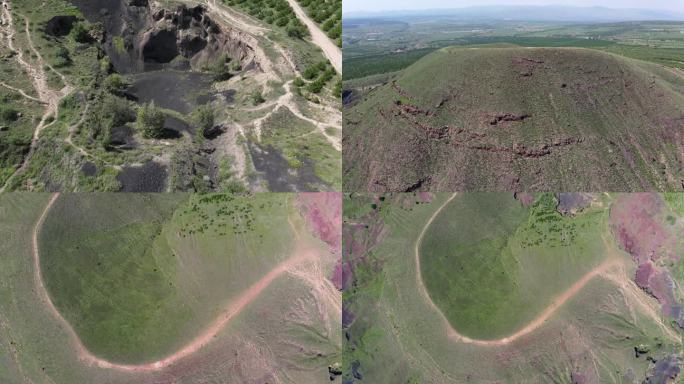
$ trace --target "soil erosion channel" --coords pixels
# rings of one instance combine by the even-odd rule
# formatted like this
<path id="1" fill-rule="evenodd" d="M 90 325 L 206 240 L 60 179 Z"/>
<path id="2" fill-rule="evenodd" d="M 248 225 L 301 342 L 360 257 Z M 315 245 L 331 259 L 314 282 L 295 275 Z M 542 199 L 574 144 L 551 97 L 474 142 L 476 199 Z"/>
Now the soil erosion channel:
<path id="1" fill-rule="evenodd" d="M 541 327 L 546 321 L 554 315 L 556 311 L 575 295 L 579 292 L 595 277 L 602 276 L 611 269 L 622 266 L 622 260 L 616 257 L 610 257 L 583 276 L 572 285 L 559 295 L 537 316 L 522 328 L 510 335 L 499 339 L 490 340 L 474 339 L 463 335 L 454 329 L 445 315 L 431 298 L 422 279 L 420 263 L 420 253 L 419 249 L 424 236 L 430 226 L 434 220 L 439 214 L 458 194 L 454 194 L 436 210 L 428 220 L 422 230 L 415 244 L 414 251 L 415 256 L 417 285 L 426 302 L 441 316 L 447 330 L 447 335 L 452 339 L 459 342 L 484 346 L 500 346 L 509 344 Z"/>
<path id="2" fill-rule="evenodd" d="M 42 225 L 60 194 L 56 193 L 52 195 L 37 222 L 32 233 L 32 252 L 34 264 L 34 278 L 39 295 L 55 318 L 62 324 L 69 334 L 81 360 L 94 366 L 132 372 L 145 372 L 161 370 L 196 352 L 209 343 L 226 325 L 232 319 L 236 316 L 261 294 L 271 283 L 283 274 L 288 272 L 298 265 L 315 260 L 316 252 L 310 248 L 298 247 L 290 258 L 277 265 L 264 276 L 250 286 L 229 304 L 218 317 L 201 333 L 195 337 L 192 341 L 176 352 L 161 360 L 151 363 L 138 365 L 118 364 L 95 356 L 85 347 L 75 330 L 54 305 L 44 284 L 41 270 L 38 238 Z"/>

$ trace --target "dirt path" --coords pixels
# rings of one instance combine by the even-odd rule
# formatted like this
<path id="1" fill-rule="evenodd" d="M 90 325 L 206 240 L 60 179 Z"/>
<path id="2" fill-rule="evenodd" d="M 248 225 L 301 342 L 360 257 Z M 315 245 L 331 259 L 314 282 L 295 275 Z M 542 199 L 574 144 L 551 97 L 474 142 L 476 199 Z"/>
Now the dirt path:
<path id="1" fill-rule="evenodd" d="M 324 54 L 329 60 L 338 73 L 342 74 L 342 51 L 319 27 L 306 13 L 296 0 L 287 0 L 299 19 L 307 26 L 310 32 L 313 43 L 320 47 Z"/>
<path id="2" fill-rule="evenodd" d="M 199 335 L 183 348 L 164 359 L 152 363 L 137 365 L 118 364 L 99 358 L 88 351 L 71 325 L 62 315 L 51 300 L 43 282 L 40 260 L 38 236 L 47 216 L 60 194 L 55 192 L 51 197 L 39 218 L 32 232 L 32 250 L 34 266 L 34 278 L 38 294 L 53 315 L 69 334 L 81 360 L 93 366 L 132 372 L 147 372 L 161 370 L 196 352 L 205 346 L 225 327 L 228 322 L 236 316 L 251 303 L 275 280 L 282 275 L 292 271 L 303 264 L 313 262 L 318 258 L 315 249 L 305 248 L 298 248 L 291 257 L 276 266 L 264 276 L 245 290 L 226 307 L 222 314 Z"/>
<path id="3" fill-rule="evenodd" d="M 427 303 L 436 311 L 440 314 L 447 329 L 447 335 L 454 340 L 460 342 L 484 346 L 499 346 L 506 345 L 534 331 L 543 326 L 546 321 L 554 315 L 556 311 L 581 290 L 593 279 L 600 276 L 606 276 L 611 269 L 622 266 L 624 262 L 620 259 L 612 256 L 586 274 L 560 295 L 535 318 L 521 329 L 509 336 L 500 339 L 492 340 L 486 340 L 472 339 L 461 334 L 453 328 L 443 313 L 431 299 L 424 284 L 421 276 L 419 247 L 427 230 L 437 216 L 459 193 L 455 193 L 435 211 L 425 224 L 415 244 L 414 251 L 415 257 L 417 285 Z"/>
<path id="4" fill-rule="evenodd" d="M 46 104 L 45 102 L 37 98 L 27 94 L 24 90 L 17 88 L 5 83 L 5 82 L 0 81 L 0 86 L 2 86 L 8 89 L 18 93 L 20 94 L 25 98 L 42 104 Z"/>
<path id="5" fill-rule="evenodd" d="M 28 163 L 36 150 L 40 134 L 43 130 L 55 122 L 47 123 L 50 117 L 56 118 L 61 100 L 69 94 L 73 89 L 67 82 L 65 76 L 57 71 L 51 66 L 46 64 L 40 54 L 36 49 L 32 41 L 30 27 L 28 19 L 24 17 L 25 23 L 25 31 L 30 49 L 36 57 L 37 63 L 33 64 L 24 59 L 23 50 L 17 49 L 14 45 L 14 37 L 16 33 L 13 17 L 11 11 L 11 4 L 9 0 L 3 0 L 0 8 L 2 12 L 1 18 L 3 23 L 2 31 L 6 38 L 8 48 L 16 53 L 15 56 L 18 62 L 30 76 L 40 101 L 47 105 L 46 109 L 39 123 L 35 128 L 28 152 L 20 165 L 0 189 L 0 193 L 4 192 L 14 178 L 25 171 L 28 167 Z M 44 69 L 46 66 L 57 74 L 61 78 L 65 85 L 61 90 L 57 91 L 50 89 L 47 82 L 47 76 Z"/>
<path id="6" fill-rule="evenodd" d="M 342 151 L 341 142 L 341 138 L 330 135 L 326 132 L 325 127 L 328 126 L 335 126 L 332 124 L 328 124 L 315 120 L 303 115 L 294 101 L 294 95 L 291 90 L 292 80 L 284 84 L 284 86 L 286 93 L 278 98 L 273 104 L 274 106 L 270 112 L 263 116 L 253 121 L 254 126 L 257 139 L 260 141 L 263 122 L 273 115 L 279 109 L 282 107 L 286 108 L 292 112 L 296 117 L 309 123 L 315 126 L 318 132 L 322 134 L 331 145 L 338 151 Z"/>

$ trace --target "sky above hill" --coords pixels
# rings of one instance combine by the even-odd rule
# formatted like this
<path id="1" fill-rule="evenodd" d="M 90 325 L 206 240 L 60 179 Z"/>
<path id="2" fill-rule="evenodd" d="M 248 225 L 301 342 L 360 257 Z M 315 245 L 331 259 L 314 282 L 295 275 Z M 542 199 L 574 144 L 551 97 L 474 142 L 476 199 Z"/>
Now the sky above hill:
<path id="1" fill-rule="evenodd" d="M 476 6 L 501 5 L 553 5 L 589 7 L 594 6 L 613 8 L 637 8 L 642 9 L 665 10 L 680 13 L 684 12 L 684 1 L 680 0 L 559 0 L 423 0 L 419 1 L 411 0 L 343 0 L 344 12 L 397 10 L 416 10 L 448 8 L 456 8 Z"/>

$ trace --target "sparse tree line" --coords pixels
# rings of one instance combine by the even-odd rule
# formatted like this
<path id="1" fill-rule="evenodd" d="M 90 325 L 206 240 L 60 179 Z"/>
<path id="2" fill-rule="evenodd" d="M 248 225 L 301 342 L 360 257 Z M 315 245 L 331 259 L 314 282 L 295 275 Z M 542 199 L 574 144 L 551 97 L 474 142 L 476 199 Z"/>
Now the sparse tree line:
<path id="1" fill-rule="evenodd" d="M 286 0 L 223 0 L 227 5 L 242 8 L 250 15 L 269 24 L 284 28 L 290 37 L 299 38 L 303 38 L 309 35 L 308 29 L 298 18 Z"/>
<path id="2" fill-rule="evenodd" d="M 328 37 L 336 41 L 337 45 L 341 47 L 342 23 L 342 0 L 298 0 L 300 4 L 304 7 L 309 15 L 315 22 L 319 24 L 322 30 L 325 31 Z"/>

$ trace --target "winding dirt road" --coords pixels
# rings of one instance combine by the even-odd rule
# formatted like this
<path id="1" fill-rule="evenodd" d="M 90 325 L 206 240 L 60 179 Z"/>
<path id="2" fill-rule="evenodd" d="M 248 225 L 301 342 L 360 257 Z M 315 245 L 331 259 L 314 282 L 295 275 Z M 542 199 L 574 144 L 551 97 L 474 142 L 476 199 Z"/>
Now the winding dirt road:
<path id="1" fill-rule="evenodd" d="M 71 324 L 63 317 L 50 298 L 43 281 L 40 263 L 39 244 L 38 240 L 41 229 L 49 212 L 60 194 L 55 192 L 51 197 L 39 218 L 32 232 L 32 250 L 34 266 L 34 278 L 38 294 L 54 317 L 64 328 L 69 334 L 81 360 L 88 364 L 99 367 L 131 372 L 148 372 L 161 370 L 196 352 L 208 344 L 227 324 L 232 319 L 259 296 L 272 282 L 285 273 L 289 272 L 306 263 L 314 262 L 317 258 L 316 250 L 302 247 L 296 250 L 293 256 L 276 266 L 259 280 L 250 286 L 228 305 L 219 317 L 206 329 L 183 348 L 164 359 L 151 363 L 138 365 L 118 364 L 95 356 L 85 347 Z M 295 236 L 300 237 L 294 226 Z"/>
<path id="2" fill-rule="evenodd" d="M 543 326 L 546 321 L 554 315 L 556 311 L 575 295 L 579 292 L 594 278 L 605 276 L 608 271 L 623 265 L 623 261 L 616 257 L 610 257 L 605 261 L 586 274 L 560 295 L 534 319 L 521 329 L 509 336 L 500 339 L 490 340 L 485 340 L 473 339 L 463 335 L 453 328 L 444 314 L 431 299 L 423 282 L 421 273 L 419 248 L 425 233 L 431 224 L 438 215 L 459 193 L 455 193 L 435 211 L 425 224 L 415 244 L 414 252 L 415 256 L 417 286 L 426 301 L 441 317 L 447 330 L 447 335 L 454 340 L 460 342 L 484 346 L 500 346 L 509 344 L 518 339 L 534 331 Z"/>
<path id="3" fill-rule="evenodd" d="M 305 11 L 296 0 L 287 0 L 297 16 L 309 29 L 312 41 L 320 48 L 336 70 L 340 75 L 342 72 L 342 51 L 319 27 L 307 14 Z"/>

